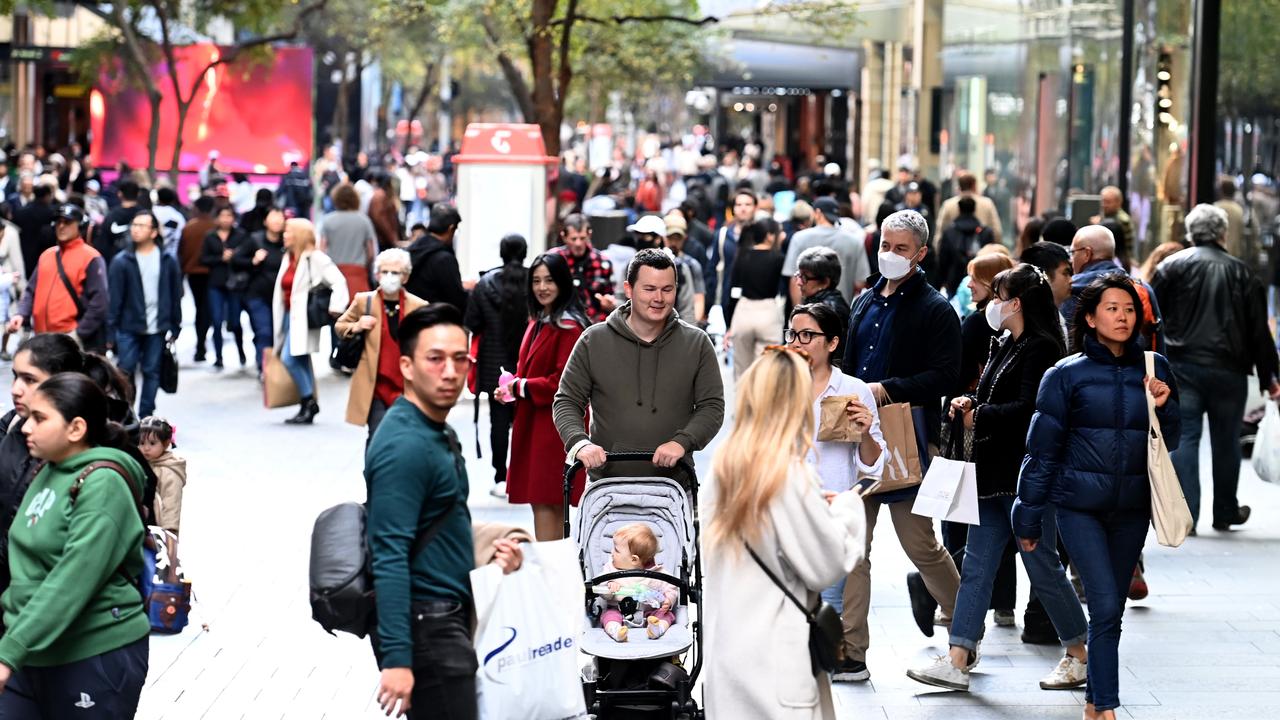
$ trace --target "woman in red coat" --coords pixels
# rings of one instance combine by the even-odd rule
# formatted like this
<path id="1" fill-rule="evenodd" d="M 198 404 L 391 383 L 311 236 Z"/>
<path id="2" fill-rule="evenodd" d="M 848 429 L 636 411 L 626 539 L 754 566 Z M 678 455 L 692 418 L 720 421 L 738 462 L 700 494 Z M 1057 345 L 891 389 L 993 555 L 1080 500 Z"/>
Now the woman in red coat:
<path id="1" fill-rule="evenodd" d="M 497 397 L 514 397 L 515 406 L 507 482 L 508 500 L 513 503 L 531 503 L 534 515 L 535 538 L 539 541 L 562 539 L 565 518 L 563 504 L 564 448 L 552 418 L 552 403 L 564 368 L 575 344 L 589 322 L 579 302 L 569 267 L 561 255 L 543 254 L 533 261 L 528 276 L 528 300 L 532 316 L 521 344 L 515 378 L 498 387 Z M 580 471 L 573 481 L 572 501 L 575 506 L 583 491 L 584 476 Z"/>

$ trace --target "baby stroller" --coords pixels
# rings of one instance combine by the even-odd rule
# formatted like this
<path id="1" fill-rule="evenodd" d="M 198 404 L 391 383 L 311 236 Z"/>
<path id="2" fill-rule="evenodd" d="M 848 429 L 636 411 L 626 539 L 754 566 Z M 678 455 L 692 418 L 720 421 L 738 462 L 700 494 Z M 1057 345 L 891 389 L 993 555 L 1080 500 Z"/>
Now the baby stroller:
<path id="1" fill-rule="evenodd" d="M 664 477 L 610 477 L 589 482 L 581 499 L 576 538 L 585 578 L 587 625 L 579 649 L 594 659 L 583 671 L 583 689 L 588 711 L 597 718 L 669 718 L 673 720 L 699 720 L 705 716 L 691 696 L 702 665 L 702 641 L 698 622 L 689 620 L 689 605 L 699 603 L 702 581 L 698 554 L 697 477 L 691 465 L 683 460 L 675 467 L 680 480 Z M 632 640 L 622 644 L 610 638 L 598 624 L 604 605 L 593 588 L 611 581 L 644 577 L 658 579 L 679 588 L 679 601 L 673 609 L 677 621 L 659 639 L 649 639 L 642 633 L 632 633 Z M 636 569 L 600 575 L 611 555 L 614 530 L 634 522 L 648 523 L 660 540 L 655 560 L 666 572 Z M 608 462 L 651 462 L 652 453 L 609 453 Z M 564 489 L 565 518 L 569 517 L 570 481 L 582 464 L 577 462 L 566 470 Z M 570 523 L 566 518 L 565 535 L 570 537 Z"/>

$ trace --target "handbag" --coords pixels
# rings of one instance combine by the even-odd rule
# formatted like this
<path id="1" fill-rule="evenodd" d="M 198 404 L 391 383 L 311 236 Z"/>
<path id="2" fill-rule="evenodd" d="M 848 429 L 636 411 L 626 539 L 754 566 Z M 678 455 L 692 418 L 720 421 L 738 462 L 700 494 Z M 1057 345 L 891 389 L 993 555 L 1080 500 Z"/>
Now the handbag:
<path id="1" fill-rule="evenodd" d="M 173 394 L 177 392 L 178 386 L 179 368 L 173 340 L 169 340 L 162 349 L 160 369 L 160 389 L 167 393 Z"/>
<path id="2" fill-rule="evenodd" d="M 820 600 L 818 606 L 811 610 L 805 607 L 800 601 L 763 562 L 750 546 L 746 544 L 746 549 L 756 563 L 775 585 L 804 615 L 809 625 L 809 646 L 812 669 L 815 676 L 820 672 L 832 673 L 838 668 L 839 645 L 843 635 L 843 628 L 840 615 L 830 604 Z"/>
<path id="3" fill-rule="evenodd" d="M 1193 527 L 1193 520 L 1161 431 L 1153 395 L 1148 388 L 1144 392 L 1147 401 L 1149 424 L 1147 455 L 1148 476 L 1151 489 L 1151 499 L 1152 522 L 1159 544 L 1170 547 L 1178 547 L 1183 543 Z M 1145 354 L 1146 373 L 1148 377 L 1155 378 L 1155 353 L 1148 350 Z"/>
<path id="4" fill-rule="evenodd" d="M 1251 461 L 1254 470 L 1263 481 L 1280 484 L 1280 407 L 1276 402 L 1268 401 L 1265 405 L 1263 418 L 1258 425 Z"/>
<path id="5" fill-rule="evenodd" d="M 925 421 L 924 408 L 914 408 L 908 403 L 891 403 L 879 407 L 881 430 L 885 441 L 887 458 L 885 462 L 883 479 L 872 495 L 914 487 L 922 483 L 928 468 L 927 442 L 923 435 Z"/>
<path id="6" fill-rule="evenodd" d="M 940 427 L 940 442 L 941 456 L 947 459 L 972 463 L 973 430 L 964 428 L 963 416 L 958 414 L 955 418 L 949 420 L 945 418 L 946 408 L 943 411 L 944 417 Z"/>
<path id="7" fill-rule="evenodd" d="M 315 286 L 315 277 L 311 270 L 311 260 L 308 256 L 308 275 L 312 285 L 308 292 L 306 309 L 307 315 L 307 325 L 309 329 L 320 329 L 328 326 L 331 322 L 331 317 L 329 311 L 329 306 L 332 295 L 332 288 L 326 284 Z"/>
<path id="8" fill-rule="evenodd" d="M 266 348 L 263 352 L 263 390 L 264 406 L 268 409 L 272 409 L 297 404 L 301 399 L 297 386 L 282 361 L 277 358 L 272 348 Z"/>
<path id="9" fill-rule="evenodd" d="M 333 350 L 333 360 L 343 368 L 354 371 L 358 366 L 360 361 L 364 354 L 367 331 L 358 331 L 339 339 Z M 363 316 L 371 316 L 371 309 L 372 293 L 366 299 L 366 308 Z"/>

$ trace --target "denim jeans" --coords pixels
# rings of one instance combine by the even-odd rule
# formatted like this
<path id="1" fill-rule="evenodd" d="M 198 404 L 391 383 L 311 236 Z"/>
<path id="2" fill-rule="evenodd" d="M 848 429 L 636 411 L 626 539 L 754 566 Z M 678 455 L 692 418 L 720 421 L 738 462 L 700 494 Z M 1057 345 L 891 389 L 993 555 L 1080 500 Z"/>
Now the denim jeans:
<path id="1" fill-rule="evenodd" d="M 213 342 L 216 361 L 223 361 L 223 325 L 232 332 L 239 353 L 242 346 L 243 331 L 240 321 L 240 316 L 243 309 L 239 295 L 228 291 L 224 288 L 209 287 L 209 300 L 213 334 Z"/>
<path id="2" fill-rule="evenodd" d="M 1119 704 L 1118 646 L 1121 632 L 1121 623 L 1131 579 L 1145 541 L 1150 520 L 1149 510 L 1102 513 L 1089 513 L 1058 509 L 1062 539 L 1069 549 L 1074 563 L 1079 572 L 1088 599 L 1089 621 L 1088 646 L 1089 654 L 1086 702 L 1092 702 L 1099 711 L 1117 708 Z"/>
<path id="3" fill-rule="evenodd" d="M 293 379 L 302 399 L 314 398 L 315 392 L 315 381 L 310 354 L 296 356 L 292 354 L 291 349 L 289 312 L 285 312 L 283 320 L 282 330 L 284 337 L 284 343 L 281 355 L 281 361 Z"/>
<path id="4" fill-rule="evenodd" d="M 1013 495 L 978 500 L 980 525 L 969 527 L 961 580 L 951 625 L 950 645 L 974 650 L 985 633 L 985 620 L 996 575 L 1007 544 L 1015 541 L 1010 517 L 1014 499 Z M 1019 552 L 1032 587 L 1044 605 L 1065 648 L 1083 643 L 1087 634 L 1087 626 L 1082 608 L 1057 556 L 1056 545 L 1056 517 L 1052 509 L 1045 509 L 1041 539 L 1033 553 Z"/>
<path id="5" fill-rule="evenodd" d="M 139 398 L 138 415 L 140 419 L 154 414 L 156 397 L 159 387 L 162 357 L 164 346 L 164 333 L 148 334 L 136 334 L 118 331 L 116 341 L 118 367 L 133 383 L 137 372 L 140 368 L 143 379 Z"/>
<path id="6" fill-rule="evenodd" d="M 255 360 L 257 368 L 261 371 L 264 351 L 272 346 L 273 322 L 271 301 L 250 297 L 245 300 L 253 333 L 253 341 L 255 349 Z"/>
<path id="7" fill-rule="evenodd" d="M 1204 418 L 1207 413 L 1209 422 L 1214 496 L 1212 514 L 1214 523 L 1228 523 L 1234 521 L 1239 511 L 1237 493 L 1242 457 L 1239 434 L 1247 398 L 1247 376 L 1224 368 L 1172 361 L 1171 366 L 1178 384 L 1181 437 L 1179 448 L 1171 453 L 1171 459 L 1195 522 L 1199 520 L 1201 502 L 1200 473 L 1200 447 Z"/>
<path id="8" fill-rule="evenodd" d="M 1008 545 L 1004 552 L 995 578 L 990 606 L 992 610 L 1013 612 L 1017 603 L 1017 577 L 1015 560 L 1017 550 L 1016 542 Z M 941 524 L 943 545 L 951 555 L 958 571 L 962 572 L 962 568 L 967 540 L 968 524 L 944 521 Z"/>

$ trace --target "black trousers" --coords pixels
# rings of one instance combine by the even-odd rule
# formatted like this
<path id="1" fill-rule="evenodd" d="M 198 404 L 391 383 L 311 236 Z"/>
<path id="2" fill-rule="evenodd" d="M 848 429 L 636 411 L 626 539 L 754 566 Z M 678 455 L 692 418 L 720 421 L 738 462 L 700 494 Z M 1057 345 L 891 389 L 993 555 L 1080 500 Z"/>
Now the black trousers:
<path id="1" fill-rule="evenodd" d="M 490 423 L 490 435 L 492 459 L 492 463 L 495 473 L 495 483 L 505 481 L 507 474 L 510 432 L 514 417 L 514 403 L 506 404 L 499 402 L 489 395 Z"/>
<path id="2" fill-rule="evenodd" d="M 209 299 L 209 277 L 205 274 L 199 275 L 187 275 L 187 281 L 192 293 L 195 306 L 196 352 L 197 357 L 204 357 L 206 350 L 206 341 L 212 323 Z"/>
<path id="3" fill-rule="evenodd" d="M 1016 583 L 1017 579 L 1015 561 L 1017 551 L 1014 542 L 1006 545 L 994 582 L 990 605 L 990 609 L 1012 611 L 1016 606 Z M 967 542 L 967 532 L 968 526 L 962 523 L 944 522 L 942 523 L 943 533 L 943 545 L 952 556 L 958 571 L 963 567 L 964 548 Z"/>
<path id="4" fill-rule="evenodd" d="M 411 711 L 406 716 L 412 720 L 478 720 L 475 678 L 478 666 L 471 634 L 471 606 L 455 601 L 432 600 L 412 602 L 413 668 L 414 681 L 411 699 Z M 372 638 L 375 655 L 382 661 L 376 633 Z"/>
<path id="5" fill-rule="evenodd" d="M 52 720 L 56 718 L 80 718 L 106 720 L 134 718 L 148 670 L 149 654 L 149 637 L 143 637 L 129 645 L 73 663 L 47 667 L 27 667 L 14 673 L 0 697 L 0 720 Z"/>

